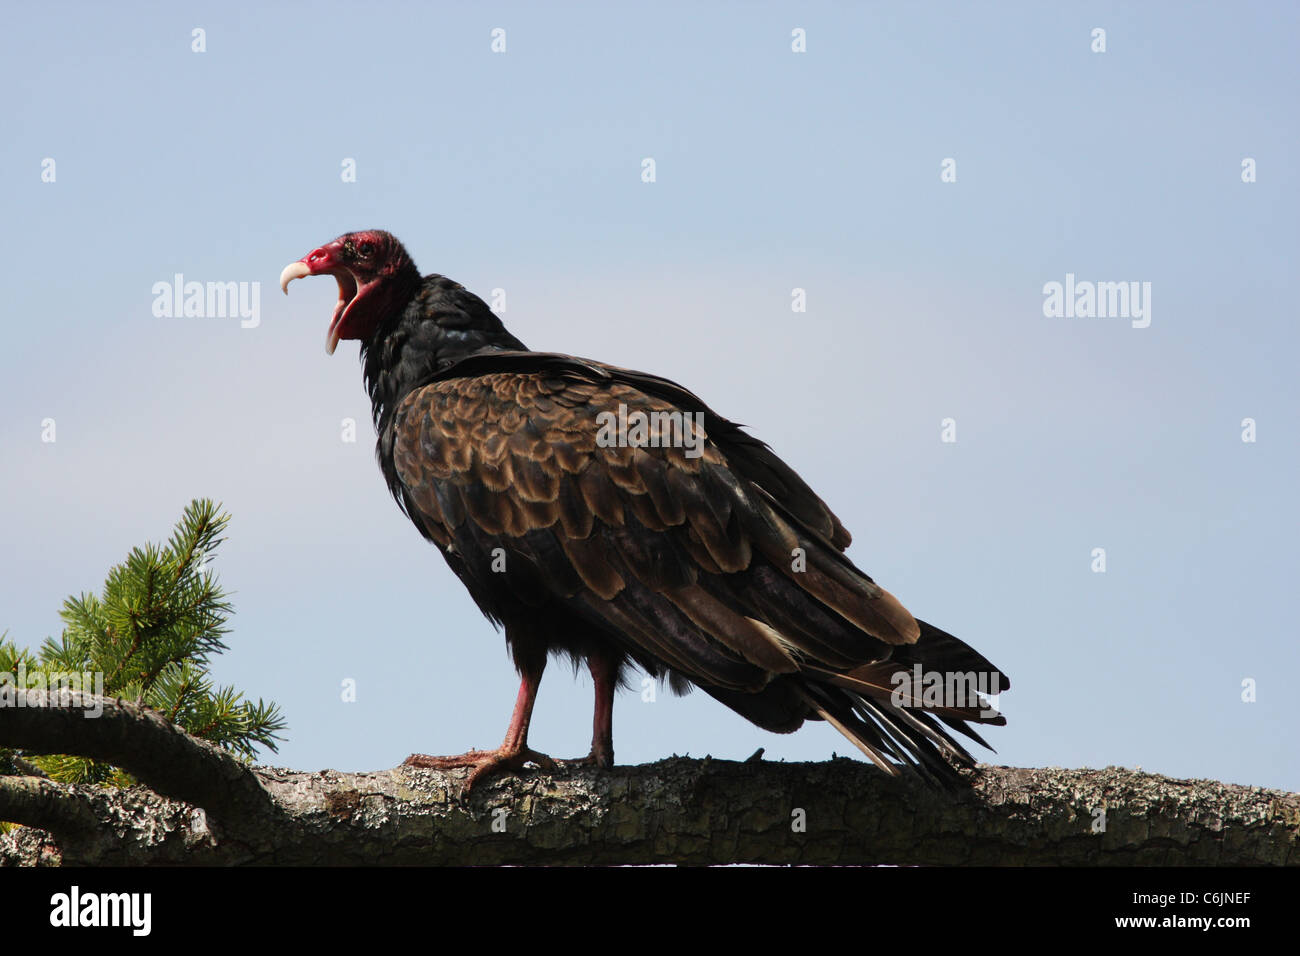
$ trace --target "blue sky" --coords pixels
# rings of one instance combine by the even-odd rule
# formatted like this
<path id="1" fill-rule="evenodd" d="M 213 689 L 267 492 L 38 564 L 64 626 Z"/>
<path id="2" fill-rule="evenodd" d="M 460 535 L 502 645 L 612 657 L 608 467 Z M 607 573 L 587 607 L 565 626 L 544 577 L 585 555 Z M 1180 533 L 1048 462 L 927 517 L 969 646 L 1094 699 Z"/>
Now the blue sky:
<path id="1" fill-rule="evenodd" d="M 0 184 L 8 346 L 1 352 L 0 631 L 30 646 L 58 631 L 63 597 L 94 588 L 135 543 L 164 537 L 191 497 L 215 497 L 234 515 L 216 566 L 237 607 L 217 678 L 281 703 L 291 726 L 276 763 L 305 769 L 393 767 L 410 752 L 449 753 L 500 742 L 515 689 L 504 642 L 390 500 L 378 470 L 354 343 L 323 353 L 334 284 L 299 282 L 285 299 L 274 285 L 282 266 L 346 230 L 378 226 L 398 234 L 423 271 L 448 274 L 484 296 L 506 290 L 505 322 L 532 348 L 576 353 L 673 377 L 771 444 L 829 502 L 856 537 L 850 555 L 918 615 L 966 639 L 1012 676 L 995 763 L 1131 768 L 1300 790 L 1295 589 L 1297 417 L 1295 51 L 1300 14 L 1294 4 L 508 4 L 314 4 L 29 4 L 11 9 L 0 45 Z M 674 753 L 817 760 L 853 749 L 824 724 L 782 737 L 757 730 L 701 693 L 678 699 L 663 689 L 652 704 L 625 692 L 614 711 L 617 760 L 641 763 Z M 558 757 L 587 753 L 590 680 L 554 665 L 544 681 L 530 741 Z M 260 283 L 259 320 L 155 317 L 151 289 L 179 272 L 190 281 Z M 1044 317 L 1044 284 L 1077 280 L 1151 283 L 1151 320 Z M 342 419 L 358 421 L 358 441 L 340 440 Z M 342 680 L 357 681 L 358 701 L 340 702 Z M 792 289 L 806 289 L 807 312 L 791 312 Z M 806 30 L 806 53 L 791 51 L 793 29 Z M 944 418 L 956 421 L 956 442 L 940 441 Z M 1242 419 L 1256 420 L 1256 441 L 1242 442 Z"/>

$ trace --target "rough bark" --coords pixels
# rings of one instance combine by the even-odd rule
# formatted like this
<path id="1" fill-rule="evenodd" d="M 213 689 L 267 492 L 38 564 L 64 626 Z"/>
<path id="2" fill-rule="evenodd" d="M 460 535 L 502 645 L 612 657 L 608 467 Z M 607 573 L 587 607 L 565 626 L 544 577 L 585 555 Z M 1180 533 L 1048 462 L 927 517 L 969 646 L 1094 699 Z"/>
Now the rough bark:
<path id="1" fill-rule="evenodd" d="M 28 824 L 0 838 L 0 864 L 540 864 L 737 863 L 999 865 L 1300 865 L 1300 795 L 1202 780 L 1180 780 L 1113 767 L 1098 771 L 981 766 L 968 791 L 946 794 L 911 778 L 893 779 L 871 766 L 848 758 L 819 763 L 734 762 L 680 758 L 607 770 L 576 768 L 500 776 L 463 798 L 459 790 L 466 773 L 401 768 L 369 773 L 303 772 L 245 765 L 130 705 L 106 701 L 114 712 L 102 731 L 69 724 L 0 708 L 0 745 L 81 753 L 118 763 L 149 785 L 123 790 L 63 785 L 36 777 L 0 777 L 0 818 Z M 58 707 L 32 707 L 32 714 L 57 714 Z M 144 753 L 162 743 L 168 756 Z M 57 749 L 33 741 L 58 739 Z"/>

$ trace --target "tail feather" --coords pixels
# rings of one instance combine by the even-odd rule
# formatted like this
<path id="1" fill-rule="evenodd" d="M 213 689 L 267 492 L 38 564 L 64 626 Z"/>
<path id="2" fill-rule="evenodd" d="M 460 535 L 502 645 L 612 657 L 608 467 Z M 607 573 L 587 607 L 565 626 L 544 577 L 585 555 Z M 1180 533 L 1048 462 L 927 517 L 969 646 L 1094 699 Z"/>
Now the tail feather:
<path id="1" fill-rule="evenodd" d="M 989 744 L 981 735 L 963 721 L 939 717 L 946 725 L 979 744 L 990 751 L 996 753 L 996 749 Z M 999 719 L 984 722 L 998 725 L 1006 725 L 1005 717 L 999 714 Z M 921 716 L 929 717 L 928 715 L 922 714 Z"/>
<path id="2" fill-rule="evenodd" d="M 968 752 L 923 713 L 914 714 L 838 688 L 809 683 L 805 688 L 805 696 L 810 707 L 848 739 L 881 769 L 895 777 L 905 771 L 916 772 L 933 782 L 951 788 L 962 780 L 958 767 L 974 766 L 974 760 Z"/>
<path id="3" fill-rule="evenodd" d="M 1007 721 L 992 705 L 986 694 L 996 694 L 1010 687 L 1010 681 L 986 658 L 959 639 L 920 620 L 921 635 L 915 644 L 895 646 L 887 658 L 842 671 L 805 662 L 801 669 L 805 697 L 812 711 L 849 739 L 875 763 L 894 776 L 907 769 L 949 788 L 963 779 L 960 769 L 973 767 L 976 761 L 949 731 L 954 731 L 986 748 L 993 749 L 971 725 L 1004 725 Z M 955 686 L 950 680 L 959 680 L 965 699 L 934 694 L 936 674 L 946 693 Z M 900 679 L 900 672 L 914 677 L 919 666 L 923 683 Z"/>
<path id="4" fill-rule="evenodd" d="M 890 659 L 892 663 L 906 667 L 919 663 L 927 670 L 980 673 L 988 675 L 995 685 L 989 688 L 990 693 L 999 693 L 1009 689 L 1011 685 L 1010 679 L 983 655 L 960 639 L 924 621 L 918 620 L 921 632 L 920 638 L 913 644 L 896 647 Z"/>
<path id="5" fill-rule="evenodd" d="M 948 706 L 924 703 L 924 696 L 916 696 L 909 692 L 905 685 L 895 681 L 893 677 L 901 668 L 896 664 L 885 662 L 864 666 L 845 673 L 839 673 L 812 666 L 805 666 L 802 672 L 814 675 L 820 680 L 882 702 L 889 702 L 901 707 L 921 709 L 950 720 L 978 722 L 1001 726 L 1006 724 L 1005 718 L 994 709 L 986 697 L 976 693 L 976 702 L 968 706 Z"/>

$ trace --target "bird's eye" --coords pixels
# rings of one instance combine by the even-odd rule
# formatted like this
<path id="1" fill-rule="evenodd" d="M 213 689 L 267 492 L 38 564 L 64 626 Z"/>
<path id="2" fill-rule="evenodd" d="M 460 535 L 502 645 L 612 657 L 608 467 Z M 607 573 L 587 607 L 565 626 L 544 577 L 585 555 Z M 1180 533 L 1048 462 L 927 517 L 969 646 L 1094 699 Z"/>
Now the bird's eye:
<path id="1" fill-rule="evenodd" d="M 374 245 L 370 242 L 366 241 L 361 243 L 358 248 L 360 255 L 364 257 L 368 257 L 374 252 Z"/>

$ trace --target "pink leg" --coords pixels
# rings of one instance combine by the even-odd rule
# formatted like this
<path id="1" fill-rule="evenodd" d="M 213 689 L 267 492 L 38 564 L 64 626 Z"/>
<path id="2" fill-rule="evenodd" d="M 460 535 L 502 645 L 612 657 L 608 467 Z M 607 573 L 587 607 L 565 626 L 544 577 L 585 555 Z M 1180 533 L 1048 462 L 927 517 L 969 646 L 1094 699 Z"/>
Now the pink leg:
<path id="1" fill-rule="evenodd" d="M 612 711 L 617 682 L 617 660 L 593 654 L 587 661 L 594 683 L 594 701 L 593 734 L 591 752 L 586 758 L 568 763 L 607 768 L 613 766 L 614 758 L 612 735 Z"/>
<path id="2" fill-rule="evenodd" d="M 502 745 L 495 750 L 481 751 L 472 750 L 464 754 L 449 756 L 433 756 L 422 754 L 413 754 L 404 761 L 405 766 L 436 769 L 474 768 L 464 786 L 467 793 L 485 776 L 499 769 L 520 769 L 529 761 L 549 770 L 556 770 L 556 763 L 551 758 L 528 747 L 527 735 L 541 677 L 540 668 L 536 673 L 526 674 L 522 678 L 514 710 Z"/>

